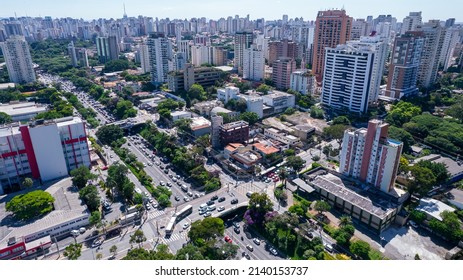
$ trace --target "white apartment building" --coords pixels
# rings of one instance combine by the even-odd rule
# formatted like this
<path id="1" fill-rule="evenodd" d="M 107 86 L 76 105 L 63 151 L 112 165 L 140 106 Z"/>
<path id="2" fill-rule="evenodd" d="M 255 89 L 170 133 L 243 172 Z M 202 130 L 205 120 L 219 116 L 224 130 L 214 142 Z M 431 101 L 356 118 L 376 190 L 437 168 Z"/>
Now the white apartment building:
<path id="1" fill-rule="evenodd" d="M 149 57 L 151 72 L 151 81 L 155 83 L 162 83 L 167 82 L 167 75 L 169 71 L 168 62 L 172 51 L 170 43 L 163 33 L 151 33 L 147 41 L 148 43 Z"/>
<path id="2" fill-rule="evenodd" d="M 185 54 L 185 59 L 187 63 L 189 62 L 191 58 L 190 45 L 190 41 L 188 40 L 180 40 L 179 42 L 178 40 L 177 48 L 178 52 L 181 52 Z"/>
<path id="3" fill-rule="evenodd" d="M 430 20 L 429 22 L 422 25 L 417 28 L 418 31 L 422 31 L 424 36 L 424 41 L 418 73 L 418 84 L 423 87 L 427 88 L 434 84 L 437 79 L 437 75 L 439 66 L 439 62 L 445 34 L 444 28 L 440 24 L 440 20 Z"/>
<path id="4" fill-rule="evenodd" d="M 403 20 L 402 26 L 400 34 L 404 34 L 408 31 L 416 31 L 416 28 L 422 24 L 422 12 L 410 12 L 408 16 L 406 16 Z"/>
<path id="5" fill-rule="evenodd" d="M 264 79 L 265 59 L 263 50 L 259 50 L 256 48 L 252 47 L 243 51 L 243 78 L 249 80 L 260 81 Z"/>
<path id="6" fill-rule="evenodd" d="M 291 72 L 290 81 L 290 88 L 293 90 L 305 95 L 309 94 L 313 94 L 316 90 L 316 79 L 314 75 L 313 75 L 309 72 L 305 70 L 299 70 L 292 73 Z"/>
<path id="7" fill-rule="evenodd" d="M 252 112 L 256 113 L 259 117 L 259 118 L 263 118 L 263 99 L 261 96 L 257 95 L 244 95 L 240 94 L 239 97 L 245 100 L 247 105 L 247 107 L 246 111 L 248 112 Z"/>
<path id="8" fill-rule="evenodd" d="M 249 32 L 236 32 L 234 38 L 234 69 L 237 69 L 239 74 L 242 75 L 243 73 L 243 61 L 244 51 L 250 47 L 253 42 L 253 33 Z"/>
<path id="9" fill-rule="evenodd" d="M 368 47 L 362 47 L 347 45 L 339 45 L 335 48 L 326 48 L 325 61 L 325 65 L 323 77 L 322 94 L 321 99 L 323 105 L 331 107 L 335 109 L 346 109 L 352 112 L 363 113 L 367 111 L 370 100 L 371 89 L 370 84 L 372 80 L 374 57 L 374 51 Z"/>
<path id="10" fill-rule="evenodd" d="M 223 104 L 225 104 L 232 99 L 236 99 L 239 93 L 239 88 L 231 86 L 229 86 L 227 87 L 218 89 L 217 92 L 217 99 L 223 102 Z"/>
<path id="11" fill-rule="evenodd" d="M 139 50 L 141 64 L 142 72 L 145 73 L 151 72 L 151 68 L 150 61 L 148 46 L 147 44 L 141 44 L 139 47 L 138 52 Z"/>
<path id="12" fill-rule="evenodd" d="M 34 71 L 33 64 L 28 44 L 23 36 L 12 36 L 4 42 L 0 43 L 5 60 L 9 76 L 11 82 L 20 84 L 25 83 L 30 83 L 36 81 L 36 76 Z"/>
<path id="13" fill-rule="evenodd" d="M 199 67 L 204 64 L 213 64 L 213 47 L 201 45 L 191 46 L 191 59 L 192 63 L 195 67 Z"/>
<path id="14" fill-rule="evenodd" d="M 68 117 L 59 119 L 47 121 L 36 121 L 27 125 L 21 125 L 18 123 L 11 124 L 7 126 L 0 127 L 0 194 L 4 194 L 4 188 L 20 181 L 22 176 L 29 176 L 43 181 L 47 181 L 66 176 L 72 170 L 83 165 L 90 167 L 91 162 L 85 126 L 81 119 L 76 117 Z"/>
<path id="15" fill-rule="evenodd" d="M 281 112 L 287 109 L 288 108 L 293 108 L 295 105 L 295 96 L 291 94 L 284 92 L 274 90 L 272 93 L 263 96 L 263 102 L 265 105 L 273 107 L 275 113 Z"/>
<path id="16" fill-rule="evenodd" d="M 460 37 L 460 30 L 457 28 L 446 28 L 445 31 L 444 40 L 439 60 L 439 64 L 444 66 L 443 70 L 445 71 L 451 66 L 452 62 L 452 60 L 456 45 L 460 42 L 461 38 Z"/>

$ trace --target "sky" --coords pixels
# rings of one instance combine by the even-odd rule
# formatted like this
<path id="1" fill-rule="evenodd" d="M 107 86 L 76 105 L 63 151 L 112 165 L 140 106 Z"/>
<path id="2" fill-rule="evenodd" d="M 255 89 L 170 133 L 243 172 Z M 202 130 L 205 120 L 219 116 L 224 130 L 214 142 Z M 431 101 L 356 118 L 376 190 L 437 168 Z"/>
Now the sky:
<path id="1" fill-rule="evenodd" d="M 400 22 L 411 11 L 422 11 L 423 20 L 436 19 L 445 20 L 453 17 L 458 22 L 463 20 L 463 0 L 444 0 L 442 5 L 439 1 L 432 0 L 70 0 L 0 0 L 0 18 L 5 17 L 24 16 L 36 17 L 41 16 L 81 18 L 88 20 L 102 18 L 121 18 L 123 14 L 123 5 L 125 1 L 127 15 L 136 17 L 140 15 L 160 18 L 181 19 L 197 17 L 205 17 L 209 19 L 238 15 L 244 18 L 248 13 L 251 19 L 262 18 L 267 20 L 280 19 L 283 14 L 287 14 L 289 18 L 302 17 L 306 20 L 315 20 L 318 11 L 336 8 L 344 8 L 349 16 L 356 18 L 365 18 L 369 15 L 375 17 L 381 14 L 391 14 Z"/>

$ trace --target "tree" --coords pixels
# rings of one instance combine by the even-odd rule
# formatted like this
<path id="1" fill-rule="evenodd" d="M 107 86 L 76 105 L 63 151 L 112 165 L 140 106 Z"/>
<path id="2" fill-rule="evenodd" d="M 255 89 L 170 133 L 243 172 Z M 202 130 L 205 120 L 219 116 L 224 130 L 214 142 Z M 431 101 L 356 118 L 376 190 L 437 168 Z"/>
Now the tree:
<path id="1" fill-rule="evenodd" d="M 352 253 L 357 256 L 365 260 L 370 258 L 369 257 L 370 245 L 366 242 L 364 241 L 359 240 L 352 242 L 349 248 Z"/>
<path id="2" fill-rule="evenodd" d="M 323 135 L 328 139 L 334 139 L 340 142 L 344 135 L 344 133 L 347 128 L 347 126 L 342 124 L 338 124 L 327 127 L 326 126 L 323 130 Z"/>
<path id="3" fill-rule="evenodd" d="M 3 112 L 0 112 L 0 125 L 12 122 L 12 120 L 11 116 Z"/>
<path id="4" fill-rule="evenodd" d="M 65 254 L 63 255 L 69 259 L 67 260 L 77 260 L 81 255 L 82 244 L 76 243 L 72 243 L 66 247 L 63 254 Z"/>
<path id="5" fill-rule="evenodd" d="M 137 243 L 141 249 L 141 244 L 147 240 L 142 230 L 138 229 L 140 230 L 136 230 L 130 237 L 130 239 L 129 243 Z"/>
<path id="6" fill-rule="evenodd" d="M 264 95 L 268 94 L 268 92 L 272 90 L 272 87 L 269 86 L 265 84 L 262 84 L 258 87 L 257 87 L 256 91 L 259 92 L 263 93 Z"/>
<path id="7" fill-rule="evenodd" d="M 33 180 L 31 178 L 27 177 L 23 180 L 22 185 L 23 187 L 28 188 L 32 187 L 33 185 Z"/>
<path id="8" fill-rule="evenodd" d="M 187 94 L 190 99 L 191 100 L 196 99 L 200 101 L 206 100 L 207 98 L 206 92 L 202 86 L 198 84 L 193 84 L 188 91 Z"/>
<path id="9" fill-rule="evenodd" d="M 111 143 L 116 141 L 124 137 L 123 131 L 119 126 L 113 125 L 106 125 L 108 126 L 104 126 L 100 127 L 96 133 L 97 138 L 104 144 L 109 145 L 111 145 Z"/>
<path id="10" fill-rule="evenodd" d="M 80 190 L 79 193 L 79 198 L 82 199 L 85 204 L 86 204 L 90 211 L 96 211 L 100 205 L 100 196 L 96 186 L 90 185 L 88 185 Z"/>
<path id="11" fill-rule="evenodd" d="M 352 221 L 351 217 L 346 215 L 342 215 L 339 220 L 339 225 L 340 227 L 344 227 L 348 225 L 352 225 Z"/>
<path id="12" fill-rule="evenodd" d="M 101 215 L 99 211 L 96 211 L 92 212 L 89 218 L 89 222 L 91 226 L 95 226 L 100 223 L 101 219 Z"/>
<path id="13" fill-rule="evenodd" d="M 333 125 L 340 124 L 347 125 L 347 126 L 351 125 L 351 123 L 349 119 L 345 116 L 338 116 L 333 119 Z"/>
<path id="14" fill-rule="evenodd" d="M 190 243 L 185 246 L 177 251 L 175 258 L 177 260 L 204 260 L 204 258 L 200 251 L 198 247 L 197 247 L 193 244 Z"/>
<path id="15" fill-rule="evenodd" d="M 250 198 L 248 205 L 248 209 L 244 215 L 245 222 L 249 225 L 255 224 L 258 226 L 262 224 L 264 220 L 265 214 L 273 210 L 273 204 L 266 193 L 253 193 Z"/>
<path id="16" fill-rule="evenodd" d="M 110 250 L 110 252 L 114 257 L 117 253 L 117 251 L 118 247 L 116 245 L 112 245 L 114 246 L 111 246 L 109 252 Z"/>
<path id="17" fill-rule="evenodd" d="M 301 170 L 304 166 L 305 164 L 305 160 L 304 160 L 299 156 L 289 156 L 286 158 L 287 166 L 288 166 L 292 168 L 296 171 L 297 171 Z"/>
<path id="18" fill-rule="evenodd" d="M 223 220 L 219 218 L 207 217 L 207 218 L 193 222 L 191 225 L 190 231 L 188 233 L 188 237 L 193 243 L 198 245 L 205 241 L 210 240 L 218 236 L 223 236 L 224 231 L 225 229 Z"/>
<path id="19" fill-rule="evenodd" d="M 323 119 L 324 117 L 324 113 L 323 109 L 320 108 L 314 105 L 310 107 L 310 115 L 312 118 Z"/>
<path id="20" fill-rule="evenodd" d="M 409 163 L 408 159 L 403 156 L 401 156 L 400 159 L 399 163 L 399 167 L 398 171 L 401 172 L 408 172 L 409 167 Z"/>
<path id="21" fill-rule="evenodd" d="M 249 125 L 254 125 L 259 120 L 259 116 L 254 112 L 245 112 L 240 115 L 240 119 L 249 123 Z"/>
<path id="22" fill-rule="evenodd" d="M 55 199 L 47 192 L 41 190 L 37 190 L 28 193 L 15 196 L 12 200 L 6 203 L 6 210 L 12 212 L 18 220 L 27 220 L 41 216 L 50 212 L 53 210 L 53 203 Z"/>
<path id="23" fill-rule="evenodd" d="M 131 102 L 128 100 L 126 100 L 120 99 L 117 103 L 114 113 L 118 119 L 124 119 L 132 117 L 135 117 L 137 113 L 136 109 L 133 106 L 132 102 Z"/>
<path id="24" fill-rule="evenodd" d="M 288 157 L 289 156 L 295 156 L 295 152 L 294 149 L 287 149 L 284 151 L 284 155 Z"/>
<path id="25" fill-rule="evenodd" d="M 319 212 L 319 214 L 323 214 L 325 212 L 330 211 L 331 207 L 327 202 L 323 200 L 318 200 L 320 201 L 316 201 L 314 208 L 315 210 Z"/>
<path id="26" fill-rule="evenodd" d="M 134 184 L 127 178 L 128 168 L 124 165 L 120 163 L 115 163 L 109 167 L 108 172 L 108 176 L 106 180 L 106 184 L 111 187 L 116 189 L 123 197 L 130 201 L 133 199 Z"/>
<path id="27" fill-rule="evenodd" d="M 91 173 L 88 167 L 83 165 L 78 168 L 71 171 L 70 174 L 72 177 L 72 181 L 73 185 L 80 189 L 84 188 L 89 180 L 91 180 L 97 178 L 97 176 Z"/>
<path id="28" fill-rule="evenodd" d="M 445 164 L 443 163 L 437 163 L 425 160 L 422 160 L 417 163 L 414 165 L 430 169 L 435 177 L 436 179 L 436 184 L 441 184 L 446 182 L 450 176 L 450 175 Z"/>
<path id="29" fill-rule="evenodd" d="M 404 129 L 393 126 L 390 126 L 388 132 L 388 136 L 389 138 L 397 140 L 403 142 L 404 146 L 403 150 L 406 152 L 410 150 L 410 148 L 415 142 L 413 137 L 409 132 Z"/>
<path id="30" fill-rule="evenodd" d="M 97 253 L 96 256 L 96 260 L 101 260 L 103 258 L 103 254 L 101 253 Z"/>
<path id="31" fill-rule="evenodd" d="M 125 70 L 130 68 L 129 63 L 129 61 L 125 59 L 117 59 L 115 60 L 111 60 L 105 63 L 104 68 L 104 72 L 107 73 Z"/>
<path id="32" fill-rule="evenodd" d="M 403 124 L 409 121 L 413 117 L 418 115 L 421 114 L 421 108 L 412 104 L 412 103 L 401 101 L 400 100 L 397 104 L 392 106 L 392 108 L 387 116 L 385 120 L 390 124 L 397 127 L 402 127 Z"/>
<path id="33" fill-rule="evenodd" d="M 431 188 L 436 184 L 436 178 L 432 171 L 428 168 L 415 165 L 410 167 L 410 171 L 413 177 L 409 184 L 408 189 L 410 193 L 417 193 L 423 195 L 429 192 Z"/>

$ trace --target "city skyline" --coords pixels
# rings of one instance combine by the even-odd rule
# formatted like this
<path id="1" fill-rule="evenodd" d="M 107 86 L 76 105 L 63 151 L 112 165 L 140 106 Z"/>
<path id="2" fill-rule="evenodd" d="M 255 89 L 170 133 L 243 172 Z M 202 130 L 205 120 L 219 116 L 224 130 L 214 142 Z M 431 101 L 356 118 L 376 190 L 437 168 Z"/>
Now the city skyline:
<path id="1" fill-rule="evenodd" d="M 459 22 L 458 13 L 454 13 L 454 9 L 448 7 L 456 7 L 461 4 L 456 0 L 447 1 L 447 5 L 436 5 L 431 2 L 426 3 L 416 0 L 404 2 L 399 0 L 393 0 L 388 2 L 373 0 L 367 5 L 360 0 L 343 1 L 337 0 L 328 0 L 321 3 L 308 3 L 302 0 L 291 0 L 287 1 L 275 0 L 270 1 L 258 0 L 253 1 L 239 0 L 234 1 L 224 0 L 217 1 L 209 0 L 204 0 L 199 3 L 180 0 L 172 0 L 167 3 L 159 1 L 137 0 L 133 1 L 125 1 L 126 14 L 130 17 L 136 17 L 140 15 L 150 17 L 180 19 L 198 17 L 205 17 L 209 19 L 217 19 L 224 17 L 238 15 L 244 18 L 248 13 L 252 19 L 263 18 L 267 20 L 280 19 L 284 13 L 291 18 L 302 17 L 306 20 L 315 20 L 318 11 L 330 9 L 345 9 L 348 15 L 354 18 L 365 18 L 370 15 L 375 17 L 381 14 L 391 14 L 400 22 L 411 11 L 422 11 L 424 21 L 431 19 L 445 20 L 449 18 L 456 18 L 456 22 Z M 28 16 L 32 17 L 49 16 L 56 18 L 68 17 L 75 18 L 82 18 L 88 20 L 102 18 L 122 18 L 124 11 L 124 1 L 115 1 L 105 0 L 97 1 L 81 0 L 63 3 L 52 0 L 33 1 L 29 0 L 4 3 L 0 12 L 0 18 Z"/>

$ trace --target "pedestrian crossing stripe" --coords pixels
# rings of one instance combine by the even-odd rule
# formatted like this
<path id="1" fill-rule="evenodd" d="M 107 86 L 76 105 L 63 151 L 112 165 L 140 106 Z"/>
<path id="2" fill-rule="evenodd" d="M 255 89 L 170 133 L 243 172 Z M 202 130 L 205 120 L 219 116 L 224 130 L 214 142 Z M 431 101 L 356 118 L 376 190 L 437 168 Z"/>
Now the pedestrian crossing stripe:
<path id="1" fill-rule="evenodd" d="M 149 212 L 148 217 L 149 215 L 150 220 L 151 219 L 164 215 L 166 213 L 162 210 L 157 210 L 155 211 Z"/>
<path id="2" fill-rule="evenodd" d="M 183 232 L 181 233 L 176 233 L 172 234 L 169 238 L 163 237 L 160 238 L 160 242 L 164 243 L 165 244 L 171 243 L 178 240 L 184 240 L 186 241 L 188 233 L 189 232 Z"/>

